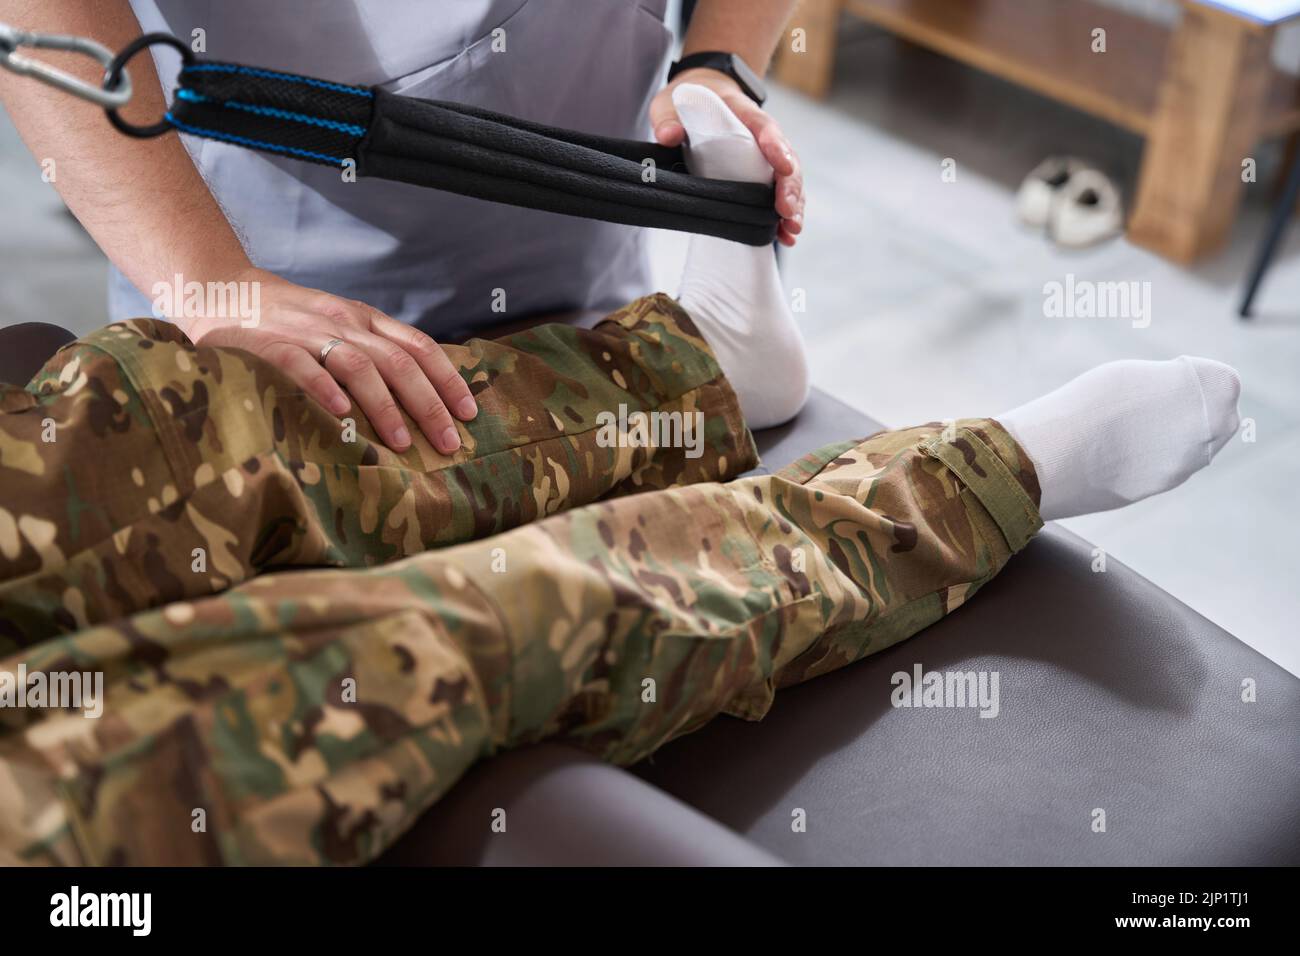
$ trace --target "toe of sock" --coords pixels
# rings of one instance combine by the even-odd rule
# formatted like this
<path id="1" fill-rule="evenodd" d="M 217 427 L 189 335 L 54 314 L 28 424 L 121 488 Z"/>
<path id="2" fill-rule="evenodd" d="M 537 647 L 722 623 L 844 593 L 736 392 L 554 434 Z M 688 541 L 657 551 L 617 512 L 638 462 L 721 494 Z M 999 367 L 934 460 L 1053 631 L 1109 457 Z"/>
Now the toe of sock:
<path id="1" fill-rule="evenodd" d="M 1196 377 L 1204 404 L 1205 415 L 1210 435 L 1211 456 L 1219 451 L 1236 432 L 1240 423 L 1238 404 L 1241 388 L 1240 376 L 1236 370 L 1227 364 L 1215 360 L 1193 356 L 1181 356 L 1180 359 L 1190 365 Z"/>
<path id="2" fill-rule="evenodd" d="M 680 119 L 687 132 L 686 156 L 688 168 L 695 174 L 707 177 L 769 184 L 773 177 L 773 171 L 749 130 L 724 102 L 711 89 L 693 84 L 684 84 L 673 89 L 673 100 Z"/>
<path id="3" fill-rule="evenodd" d="M 672 99 L 683 125 L 686 129 L 714 135 L 735 134 L 747 134 L 746 128 L 715 92 L 704 86 L 687 83 L 673 88 Z"/>

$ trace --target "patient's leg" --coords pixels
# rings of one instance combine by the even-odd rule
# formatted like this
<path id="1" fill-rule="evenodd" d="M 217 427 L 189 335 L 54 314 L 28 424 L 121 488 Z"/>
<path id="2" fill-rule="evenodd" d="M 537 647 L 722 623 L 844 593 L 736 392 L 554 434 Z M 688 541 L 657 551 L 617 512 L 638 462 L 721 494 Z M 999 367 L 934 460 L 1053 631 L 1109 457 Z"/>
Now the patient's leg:
<path id="1" fill-rule="evenodd" d="M 35 725 L 0 737 L 0 845 L 26 858 L 123 862 L 357 862 L 379 854 L 478 759 L 504 748 L 548 737 L 563 737 L 611 760 L 628 764 L 723 712 L 756 719 L 770 707 L 776 688 L 832 670 L 911 635 L 970 599 L 1039 528 L 1037 478 L 1020 448 L 996 422 L 975 420 L 889 432 L 823 449 L 782 473 L 611 499 L 495 536 L 371 569 L 265 575 L 217 597 L 179 603 L 38 647 L 0 666 L 67 667 L 69 661 L 106 674 L 106 713 L 97 721 L 16 711 L 0 718 Z M 192 831 L 193 812 L 205 810 L 207 832 Z"/>
<path id="2" fill-rule="evenodd" d="M 407 422 L 416 444 L 400 456 L 379 443 L 364 417 L 342 423 L 269 364 L 237 349 L 196 348 L 170 324 L 142 319 L 107 327 L 58 352 L 26 390 L 0 385 L 0 651 L 171 601 L 214 593 L 273 566 L 371 566 L 424 550 L 491 534 L 611 494 L 731 477 L 753 466 L 756 458 L 733 393 L 691 321 L 669 297 L 652 295 L 622 309 L 591 330 L 549 325 L 490 342 L 477 340 L 447 349 L 483 408 L 476 420 L 459 424 L 464 447 L 452 458 L 438 452 Z M 663 412 L 692 427 L 690 442 L 641 441 L 650 433 L 603 425 L 622 408 L 629 413 Z"/>

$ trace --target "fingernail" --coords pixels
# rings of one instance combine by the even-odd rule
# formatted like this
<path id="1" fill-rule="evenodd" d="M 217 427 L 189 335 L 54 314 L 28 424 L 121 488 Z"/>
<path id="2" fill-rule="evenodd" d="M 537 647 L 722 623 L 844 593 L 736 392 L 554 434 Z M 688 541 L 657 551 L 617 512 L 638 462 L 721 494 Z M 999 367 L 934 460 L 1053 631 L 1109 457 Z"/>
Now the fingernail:
<path id="1" fill-rule="evenodd" d="M 447 453 L 451 453 L 457 450 L 460 446 L 460 438 L 457 430 L 453 427 L 449 427 L 442 433 L 440 446 L 443 451 Z"/>
<path id="2" fill-rule="evenodd" d="M 478 408 L 476 403 L 473 398 L 467 398 L 461 401 L 457 408 L 457 414 L 463 420 L 469 420 L 476 416 Z"/>
<path id="3" fill-rule="evenodd" d="M 405 426 L 399 426 L 394 433 L 394 441 L 397 445 L 405 447 L 410 445 L 411 441 L 411 437 L 409 432 Z"/>
<path id="4" fill-rule="evenodd" d="M 330 407 L 333 412 L 340 415 L 348 411 L 351 406 L 349 401 L 344 395 L 338 395 L 333 398 L 330 403 Z"/>

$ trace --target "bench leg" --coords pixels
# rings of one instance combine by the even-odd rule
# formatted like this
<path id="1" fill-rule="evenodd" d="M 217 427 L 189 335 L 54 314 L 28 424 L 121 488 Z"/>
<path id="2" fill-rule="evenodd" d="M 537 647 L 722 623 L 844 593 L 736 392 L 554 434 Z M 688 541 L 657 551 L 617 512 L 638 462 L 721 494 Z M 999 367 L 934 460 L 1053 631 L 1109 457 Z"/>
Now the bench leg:
<path id="1" fill-rule="evenodd" d="M 843 6 L 843 0 L 802 0 L 790 22 L 777 51 L 774 72 L 778 81 L 811 97 L 822 99 L 829 90 L 833 71 L 840 13 Z M 793 30 L 802 28 L 806 45 L 800 53 L 792 49 Z"/>
<path id="2" fill-rule="evenodd" d="M 1226 240 L 1242 196 L 1241 165 L 1259 139 L 1272 71 L 1270 54 L 1274 28 L 1250 23 L 1215 9 L 1184 4 L 1181 22 L 1172 38 L 1156 110 L 1146 144 L 1129 231 L 1130 240 L 1179 262 L 1189 262 L 1220 247 Z"/>

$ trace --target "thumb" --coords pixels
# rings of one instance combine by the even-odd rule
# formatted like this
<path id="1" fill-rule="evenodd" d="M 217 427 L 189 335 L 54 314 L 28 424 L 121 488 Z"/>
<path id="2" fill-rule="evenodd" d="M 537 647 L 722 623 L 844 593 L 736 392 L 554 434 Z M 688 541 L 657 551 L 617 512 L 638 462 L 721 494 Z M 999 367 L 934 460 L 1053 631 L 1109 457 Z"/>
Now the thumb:
<path id="1" fill-rule="evenodd" d="M 661 145 L 668 147 L 676 147 L 684 142 L 686 134 L 685 128 L 681 123 L 672 100 L 672 87 L 666 87 L 657 94 L 651 102 L 649 114 L 656 141 Z"/>

